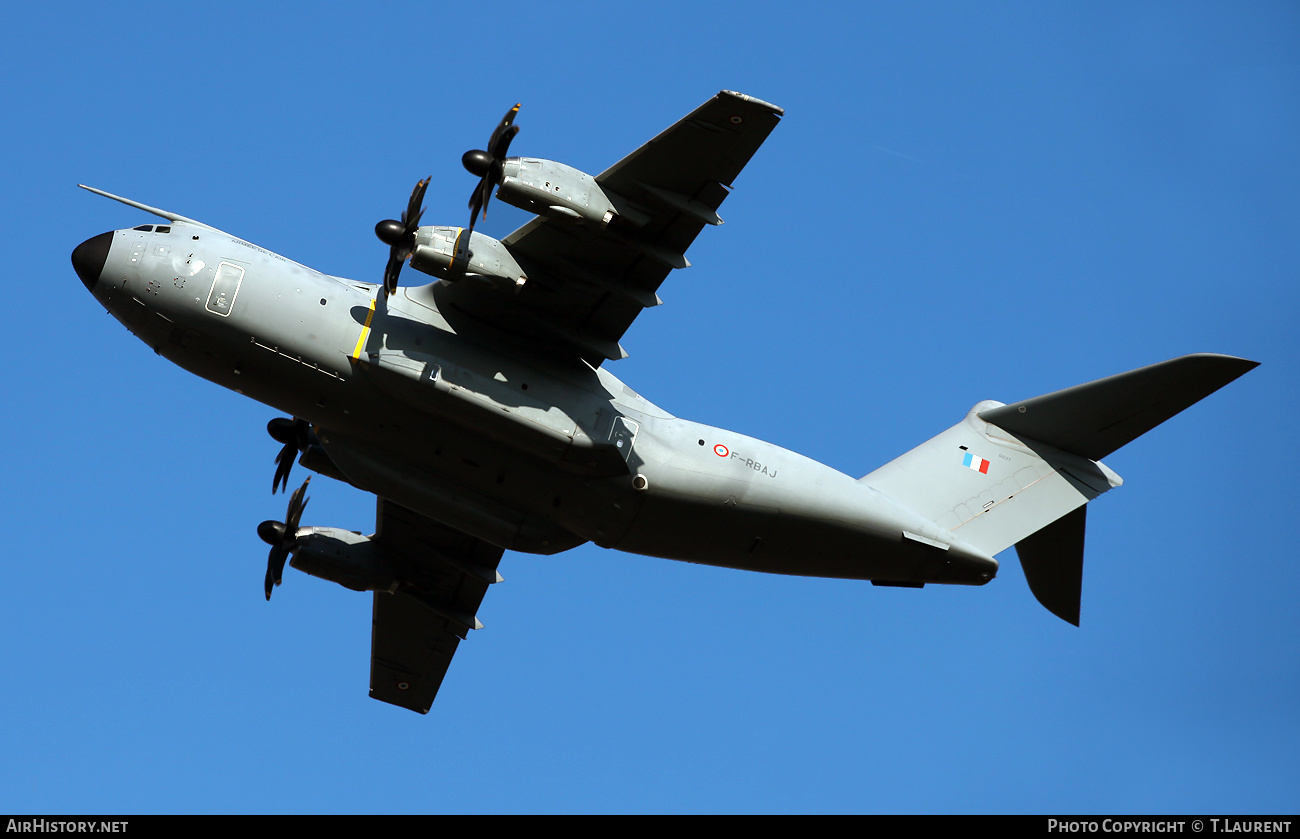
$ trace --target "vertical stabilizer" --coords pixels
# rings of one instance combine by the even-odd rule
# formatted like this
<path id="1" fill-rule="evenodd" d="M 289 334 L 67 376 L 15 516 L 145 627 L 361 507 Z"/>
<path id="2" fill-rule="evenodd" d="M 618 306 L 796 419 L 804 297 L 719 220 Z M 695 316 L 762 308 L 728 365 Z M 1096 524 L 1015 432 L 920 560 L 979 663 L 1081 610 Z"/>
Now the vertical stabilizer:
<path id="1" fill-rule="evenodd" d="M 1105 465 L 1033 440 L 1019 439 L 982 418 L 1002 406 L 999 402 L 987 401 L 977 404 L 960 423 L 861 479 L 989 557 L 1010 547 L 1121 483 L 1122 479 Z"/>
<path id="2" fill-rule="evenodd" d="M 1078 627 L 1080 622 L 1081 596 L 1086 506 L 1082 506 L 1015 544 L 1015 548 L 1030 589 L 1040 603 L 1055 615 Z"/>
<path id="3" fill-rule="evenodd" d="M 1257 362 L 1223 355 L 1197 353 L 1009 405 L 990 401 L 977 404 L 960 423 L 861 479 L 990 557 L 1014 545 L 1033 593 L 1046 608 L 1070 623 L 1078 625 L 1086 503 L 1123 482 L 1100 459 L 1257 366 Z"/>

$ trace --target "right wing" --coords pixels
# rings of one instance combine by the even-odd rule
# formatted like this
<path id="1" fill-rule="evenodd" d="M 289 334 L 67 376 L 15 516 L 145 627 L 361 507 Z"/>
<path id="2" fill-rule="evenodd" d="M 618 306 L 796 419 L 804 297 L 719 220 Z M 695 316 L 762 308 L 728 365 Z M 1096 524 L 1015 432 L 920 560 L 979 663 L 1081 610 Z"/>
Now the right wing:
<path id="1" fill-rule="evenodd" d="M 688 266 L 684 253 L 705 225 L 722 223 L 716 212 L 734 180 L 780 120 L 782 109 L 744 94 L 724 90 L 599 175 L 594 180 L 628 211 L 605 227 L 543 217 L 533 219 L 502 240 L 530 279 L 517 294 L 507 294 L 470 283 L 437 283 L 432 287 L 438 310 L 462 333 L 487 328 L 495 338 L 522 339 L 560 358 L 582 358 L 594 366 L 626 355 L 618 341 L 642 309 L 659 304 L 656 292 L 672 269 Z"/>
<path id="2" fill-rule="evenodd" d="M 501 579 L 496 569 L 504 550 L 460 532 L 385 499 L 378 498 L 376 541 L 392 564 L 404 587 L 393 593 L 376 591 L 374 595 L 370 697 L 424 714 L 429 711 L 459 643 L 471 629 L 482 627 L 475 616 L 488 586 Z"/>

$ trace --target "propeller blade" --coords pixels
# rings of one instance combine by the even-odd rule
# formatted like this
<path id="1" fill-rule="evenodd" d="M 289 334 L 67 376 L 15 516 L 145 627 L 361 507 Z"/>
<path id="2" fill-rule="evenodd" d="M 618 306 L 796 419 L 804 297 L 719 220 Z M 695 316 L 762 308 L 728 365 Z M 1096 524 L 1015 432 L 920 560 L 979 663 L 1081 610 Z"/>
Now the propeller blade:
<path id="1" fill-rule="evenodd" d="M 385 268 L 384 277 L 384 294 L 385 298 L 389 297 L 395 294 L 398 287 L 398 278 L 405 259 L 396 253 L 391 253 Z"/>
<path id="2" fill-rule="evenodd" d="M 489 179 L 490 175 L 485 175 L 476 187 L 468 205 L 471 210 L 470 224 L 468 229 L 471 237 L 479 216 L 479 212 L 482 211 L 482 218 L 486 219 L 486 210 L 487 204 L 491 197 L 493 185 Z M 467 242 L 471 240 L 467 238 Z"/>
<path id="3" fill-rule="evenodd" d="M 300 519 L 309 499 L 304 496 L 310 482 L 310 475 L 304 482 L 291 496 L 284 523 L 269 520 L 262 522 L 257 529 L 258 537 L 271 546 L 268 558 L 265 580 L 265 595 L 269 602 L 274 587 L 280 585 L 285 564 L 297 545 L 297 536 Z M 278 430 L 284 430 L 282 423 Z"/>
<path id="4" fill-rule="evenodd" d="M 522 104 L 517 102 L 505 115 L 500 123 L 492 133 L 488 146 L 488 151 L 495 158 L 499 160 L 504 159 L 512 138 L 519 132 L 520 128 L 512 124 Z"/>
<path id="5" fill-rule="evenodd" d="M 418 226 L 423 213 L 423 201 L 430 179 L 426 178 L 416 184 L 408 203 L 407 211 L 403 213 L 402 221 L 407 225 L 408 231 L 413 233 Z"/>
<path id="6" fill-rule="evenodd" d="M 482 198 L 482 183 L 486 183 L 486 177 L 483 182 L 476 188 L 470 199 L 469 206 L 471 213 L 468 227 L 469 237 L 467 241 L 472 239 L 474 228 L 478 219 L 479 211 L 483 210 L 483 217 L 486 218 L 485 202 Z"/>
<path id="7" fill-rule="evenodd" d="M 307 450 L 311 443 L 313 436 L 310 425 L 307 421 L 300 418 L 289 419 L 280 417 L 269 421 L 267 427 L 268 434 L 276 441 L 285 445 L 275 458 L 277 466 L 273 479 L 273 495 L 282 488 L 287 491 L 288 478 L 298 454 Z"/>
<path id="8" fill-rule="evenodd" d="M 311 480 L 310 475 L 291 497 L 285 523 L 288 531 L 293 533 L 297 530 L 301 516 L 309 500 L 303 497 Z"/>
<path id="9" fill-rule="evenodd" d="M 287 492 L 287 482 L 295 460 L 298 454 L 298 448 L 295 442 L 289 441 L 277 455 L 275 461 L 277 465 L 273 480 L 273 495 L 283 489 Z"/>
<path id="10" fill-rule="evenodd" d="M 267 570 L 265 580 L 265 597 L 268 602 L 271 598 L 273 587 L 280 585 L 284 566 L 289 554 L 288 550 L 276 547 L 271 549 L 268 558 Z"/>
<path id="11" fill-rule="evenodd" d="M 395 293 L 402 263 L 409 259 L 415 245 L 415 236 L 424 211 L 423 202 L 430 178 L 425 178 L 417 183 L 413 190 L 406 209 L 401 215 L 401 221 L 389 219 L 383 220 L 376 225 L 375 231 L 378 238 L 390 247 L 389 259 L 385 269 L 383 286 L 385 299 Z"/>
<path id="12" fill-rule="evenodd" d="M 461 161 L 467 170 L 481 178 L 472 195 L 468 205 L 471 211 L 469 229 L 471 236 L 475 225 L 480 216 L 485 219 L 493 188 L 500 184 L 503 174 L 503 165 L 511 142 L 520 129 L 512 123 L 522 104 L 518 103 L 507 112 L 490 137 L 487 151 L 472 150 L 464 154 Z"/>

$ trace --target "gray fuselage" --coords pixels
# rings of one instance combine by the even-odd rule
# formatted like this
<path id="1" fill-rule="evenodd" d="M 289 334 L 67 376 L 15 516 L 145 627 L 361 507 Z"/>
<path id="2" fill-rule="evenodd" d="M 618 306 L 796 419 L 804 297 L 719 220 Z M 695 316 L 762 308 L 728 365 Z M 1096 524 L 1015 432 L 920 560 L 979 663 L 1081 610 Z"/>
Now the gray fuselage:
<path id="1" fill-rule="evenodd" d="M 861 481 L 787 450 L 750 437 L 674 417 L 637 394 L 604 369 L 539 355 L 452 327 L 434 305 L 434 285 L 402 288 L 385 302 L 378 286 L 326 275 L 212 228 L 175 223 L 110 232 L 85 242 L 73 256 L 78 272 L 99 303 L 156 352 L 191 372 L 311 423 L 329 458 L 302 462 L 491 543 L 517 551 L 550 554 L 590 541 L 605 547 L 671 559 L 784 574 L 866 579 L 889 583 L 983 584 L 996 575 L 997 563 Z"/>

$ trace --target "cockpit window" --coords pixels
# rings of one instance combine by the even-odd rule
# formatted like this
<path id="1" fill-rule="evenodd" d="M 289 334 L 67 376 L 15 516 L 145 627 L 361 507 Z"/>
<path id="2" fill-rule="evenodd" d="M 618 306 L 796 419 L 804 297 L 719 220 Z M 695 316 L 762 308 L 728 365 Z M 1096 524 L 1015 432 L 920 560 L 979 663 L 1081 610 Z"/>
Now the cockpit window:
<path id="1" fill-rule="evenodd" d="M 169 233 L 171 229 L 170 226 L 160 226 L 162 225 L 156 227 L 155 232 L 158 233 Z"/>
<path id="2" fill-rule="evenodd" d="M 149 232 L 153 232 L 154 226 L 152 225 L 143 225 L 132 228 L 137 231 Z"/>

